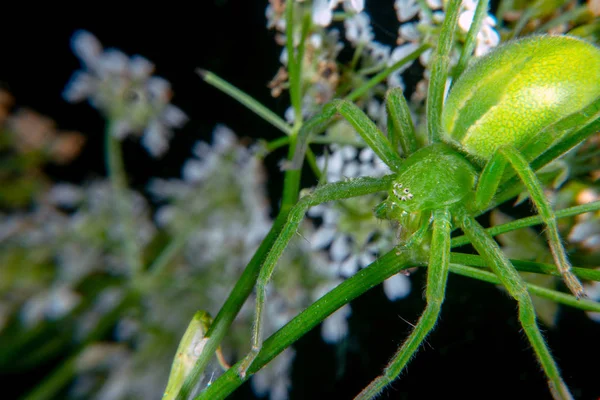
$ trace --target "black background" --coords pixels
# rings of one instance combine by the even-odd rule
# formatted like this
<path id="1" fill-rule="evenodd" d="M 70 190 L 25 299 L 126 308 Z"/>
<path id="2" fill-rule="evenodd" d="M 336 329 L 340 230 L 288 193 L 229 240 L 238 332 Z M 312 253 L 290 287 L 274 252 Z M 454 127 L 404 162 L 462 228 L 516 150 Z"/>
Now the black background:
<path id="1" fill-rule="evenodd" d="M 80 182 L 88 178 L 104 174 L 102 141 L 103 131 L 102 119 L 88 104 L 70 105 L 61 98 L 61 93 L 72 72 L 79 68 L 79 62 L 70 51 L 69 40 L 74 30 L 82 28 L 93 32 L 106 47 L 116 47 L 129 54 L 142 54 L 157 65 L 156 73 L 172 82 L 175 95 L 173 102 L 186 112 L 191 120 L 184 129 L 177 131 L 171 150 L 162 160 L 152 160 L 135 142 L 125 144 L 126 165 L 135 187 L 142 188 L 150 176 L 178 176 L 182 163 L 190 154 L 190 146 L 198 139 L 208 140 L 215 123 L 224 123 L 241 136 L 273 139 L 279 135 L 275 129 L 237 103 L 201 81 L 193 71 L 198 67 L 211 70 L 253 96 L 282 116 L 288 100 L 271 98 L 266 85 L 278 69 L 279 48 L 274 44 L 273 33 L 266 30 L 264 13 L 266 2 L 235 0 L 206 0 L 185 5 L 176 3 L 138 4 L 79 3 L 75 5 L 42 8 L 28 4 L 6 6 L 0 29 L 0 80 L 16 97 L 17 105 L 32 108 L 55 119 L 60 129 L 74 129 L 84 132 L 89 139 L 83 153 L 70 167 L 49 167 L 48 171 L 55 179 Z M 434 332 L 398 380 L 381 398 L 400 399 L 428 399 L 449 398 L 472 399 L 546 399 L 550 397 L 543 374 L 519 325 L 516 303 L 491 285 L 451 275 L 441 318 Z M 420 271 L 412 276 L 413 290 L 407 299 L 393 303 L 388 302 L 379 287 L 352 303 L 351 333 L 340 349 L 326 345 L 320 339 L 319 329 L 313 331 L 295 345 L 297 353 L 294 365 L 292 399 L 351 398 L 379 372 L 410 330 L 423 308 L 424 273 Z M 600 326 L 587 318 L 583 312 L 561 308 L 556 329 L 545 329 L 545 335 L 566 381 L 577 399 L 596 399 L 600 397 L 598 375 Z M 378 40 L 391 43 L 396 28 L 389 1 L 367 1 Z M 269 170 L 269 190 L 276 205 L 282 176 L 276 166 L 284 153 L 276 153 L 267 159 Z M 247 384 L 231 398 L 253 398 Z M 7 394 L 21 392 L 13 378 Z M 20 377 L 30 387 L 36 382 L 33 375 Z M 304 186 L 313 185 L 315 180 L 308 176 Z M 336 352 L 345 356 L 340 366 Z"/>

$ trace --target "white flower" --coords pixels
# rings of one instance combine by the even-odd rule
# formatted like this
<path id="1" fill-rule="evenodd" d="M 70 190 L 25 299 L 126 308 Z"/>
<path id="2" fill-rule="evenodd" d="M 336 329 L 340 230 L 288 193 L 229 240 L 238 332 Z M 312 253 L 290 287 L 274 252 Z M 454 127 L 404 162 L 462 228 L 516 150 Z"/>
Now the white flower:
<path id="1" fill-rule="evenodd" d="M 121 140 L 131 133 L 142 133 L 142 144 L 153 157 L 161 156 L 168 148 L 168 142 L 172 135 L 171 128 L 181 127 L 187 120 L 187 116 L 178 108 L 170 104 L 171 90 L 169 82 L 159 77 L 151 76 L 154 67 L 151 62 L 140 56 L 129 57 L 116 49 L 103 50 L 99 41 L 88 31 L 78 31 L 72 37 L 72 48 L 75 54 L 81 61 L 84 70 L 75 72 L 63 93 L 63 97 L 70 102 L 77 102 L 88 99 L 89 103 L 105 115 L 112 127 L 112 134 Z"/>
<path id="2" fill-rule="evenodd" d="M 410 293 L 411 287 L 411 282 L 408 276 L 401 273 L 399 273 L 384 281 L 383 285 L 384 291 L 389 300 L 394 301 L 406 297 Z"/>
<path id="3" fill-rule="evenodd" d="M 397 17 L 400 22 L 405 22 L 415 17 L 420 10 L 420 7 L 417 0 L 395 0 L 394 7 L 396 11 Z"/>
<path id="4" fill-rule="evenodd" d="M 495 29 L 496 21 L 494 17 L 488 14 L 483 20 L 480 30 L 476 38 L 475 56 L 479 56 L 483 55 L 500 43 L 500 37 L 498 33 Z M 477 2 L 472 0 L 464 0 L 463 5 L 464 9 L 459 16 L 458 24 L 461 30 L 466 33 L 468 32 L 473 21 Z"/>
<path id="5" fill-rule="evenodd" d="M 371 28 L 370 24 L 370 20 L 369 16 L 365 13 L 361 13 L 345 20 L 344 23 L 346 35 L 347 40 L 355 45 L 366 44 L 370 42 L 374 39 L 374 35 Z"/>
<path id="6" fill-rule="evenodd" d="M 323 321 L 321 332 L 323 339 L 326 343 L 333 344 L 338 343 L 347 336 L 349 327 L 347 319 L 351 314 L 351 307 L 347 304 L 336 311 Z"/>
<path id="7" fill-rule="evenodd" d="M 312 10 L 312 18 L 314 23 L 319 26 L 326 27 L 330 25 L 332 21 L 334 9 L 343 1 L 341 0 L 314 0 Z M 364 0 L 344 0 L 343 3 L 344 8 L 347 12 L 354 13 L 361 13 L 364 9 Z"/>

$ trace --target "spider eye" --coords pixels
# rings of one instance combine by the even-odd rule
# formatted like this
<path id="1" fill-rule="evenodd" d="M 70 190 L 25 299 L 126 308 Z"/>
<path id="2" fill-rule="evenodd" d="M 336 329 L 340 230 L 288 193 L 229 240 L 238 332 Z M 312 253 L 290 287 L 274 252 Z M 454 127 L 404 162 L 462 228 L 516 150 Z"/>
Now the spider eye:
<path id="1" fill-rule="evenodd" d="M 600 96 L 600 49 L 583 40 L 568 36 L 533 36 L 508 43 L 480 58 L 457 80 L 446 101 L 442 117 L 445 141 L 457 144 L 468 153 L 480 159 L 488 159 L 500 145 L 512 145 L 518 148 L 547 126 L 583 108 Z"/>

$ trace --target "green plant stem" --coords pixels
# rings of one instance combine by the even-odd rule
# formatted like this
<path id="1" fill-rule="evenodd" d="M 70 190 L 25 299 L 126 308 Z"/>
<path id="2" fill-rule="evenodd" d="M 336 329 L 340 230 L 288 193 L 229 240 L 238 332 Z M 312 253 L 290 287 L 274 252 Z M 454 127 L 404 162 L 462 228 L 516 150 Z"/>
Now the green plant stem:
<path id="1" fill-rule="evenodd" d="M 466 68 L 474 50 L 476 45 L 476 38 L 480 30 L 483 21 L 486 16 L 489 5 L 489 0 L 480 0 L 477 4 L 472 23 L 468 32 L 460 58 L 456 67 L 455 68 L 454 82 L 461 75 Z"/>
<path id="2" fill-rule="evenodd" d="M 522 272 L 530 272 L 561 277 L 560 273 L 555 265 L 535 262 L 531 261 L 518 260 L 510 259 L 511 262 L 516 269 Z M 489 268 L 488 264 L 484 259 L 479 256 L 475 255 L 452 252 L 451 255 L 451 262 L 461 264 L 482 268 Z M 600 270 L 574 267 L 573 272 L 575 275 L 582 279 L 594 281 L 600 281 Z"/>
<path id="3" fill-rule="evenodd" d="M 206 335 L 208 339 L 193 369 L 185 380 L 177 397 L 178 400 L 183 400 L 188 398 L 189 394 L 204 371 L 208 362 L 214 355 L 221 341 L 227 332 L 231 324 L 249 295 L 251 294 L 255 284 L 264 259 L 271 248 L 280 231 L 287 219 L 288 210 L 287 209 L 280 212 L 271 229 L 252 258 L 234 287 L 225 303 L 220 310 L 210 327 Z"/>
<path id="4" fill-rule="evenodd" d="M 286 22 L 286 48 L 288 59 L 287 65 L 288 69 L 289 82 L 290 98 L 296 121 L 300 120 L 302 116 L 301 109 L 300 75 L 300 62 L 296 53 L 294 45 L 294 0 L 286 0 L 285 14 Z"/>
<path id="5" fill-rule="evenodd" d="M 429 143 L 436 143 L 441 141 L 441 114 L 450 60 L 449 56 L 451 47 L 453 43 L 461 2 L 460 0 L 452 0 L 447 3 L 446 10 L 446 15 L 442 26 L 438 44 L 432 61 L 431 70 L 431 79 L 429 83 L 428 96 L 426 107 L 428 135 Z"/>
<path id="6" fill-rule="evenodd" d="M 359 98 L 372 88 L 381 82 L 397 69 L 410 62 L 416 59 L 424 52 L 432 46 L 427 44 L 423 44 L 408 55 L 382 71 L 368 80 L 368 81 L 348 94 L 344 99 L 349 101 L 353 101 Z"/>
<path id="7" fill-rule="evenodd" d="M 541 216 L 533 216 L 513 221 L 486 229 L 489 234 L 493 236 L 535 225 L 539 225 L 543 223 Z M 559 218 L 571 217 L 585 213 L 600 210 L 600 201 L 599 201 L 589 203 L 564 209 L 555 212 L 556 217 Z M 460 236 L 452 239 L 452 247 L 458 247 L 469 243 L 467 236 Z"/>
<path id="8" fill-rule="evenodd" d="M 77 361 L 84 350 L 92 343 L 103 338 L 109 331 L 114 326 L 114 322 L 122 315 L 123 311 L 138 301 L 138 296 L 137 292 L 130 290 L 122 299 L 117 306 L 108 313 L 103 316 L 91 333 L 87 335 L 85 340 L 76 345 L 72 353 L 39 384 L 29 393 L 22 400 L 46 400 L 55 399 L 57 395 L 62 389 L 66 385 L 71 381 L 77 372 Z"/>
<path id="9" fill-rule="evenodd" d="M 395 249 L 381 257 L 370 266 L 358 272 L 321 298 L 266 340 L 244 379 L 240 378 L 237 373 L 240 363 L 233 366 L 194 399 L 215 400 L 224 399 L 252 375 L 285 349 L 313 328 L 324 319 L 336 310 L 384 280 L 402 270 L 420 264 L 412 260 L 408 252 L 397 255 Z"/>
<path id="10" fill-rule="evenodd" d="M 240 103 L 288 136 L 292 131 L 292 127 L 288 124 L 280 117 L 255 99 L 215 74 L 209 71 L 198 69 L 196 71 L 205 82 L 225 93 Z"/>
<path id="11" fill-rule="evenodd" d="M 133 207 L 128 196 L 127 189 L 127 177 L 123 161 L 121 143 L 113 134 L 114 125 L 110 120 L 107 124 L 105 136 L 106 144 L 106 167 L 112 187 L 117 214 L 123 227 L 124 235 L 123 240 L 123 244 L 125 255 L 131 275 L 134 279 L 142 273 L 142 263 L 140 251 L 136 239 L 136 233 Z"/>
<path id="12" fill-rule="evenodd" d="M 578 299 L 571 295 L 553 290 L 529 283 L 526 283 L 529 292 L 549 300 L 586 311 L 600 312 L 600 303 L 586 299 Z M 460 264 L 450 264 L 450 271 L 457 274 L 497 285 L 501 284 L 500 280 L 496 276 L 496 275 L 490 272 Z"/>

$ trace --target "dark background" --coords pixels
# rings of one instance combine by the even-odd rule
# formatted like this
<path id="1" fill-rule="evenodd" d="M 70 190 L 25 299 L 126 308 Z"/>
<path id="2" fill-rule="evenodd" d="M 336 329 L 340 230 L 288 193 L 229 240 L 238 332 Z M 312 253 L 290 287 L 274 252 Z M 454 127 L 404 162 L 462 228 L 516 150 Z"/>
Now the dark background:
<path id="1" fill-rule="evenodd" d="M 74 30 L 83 28 L 95 34 L 105 47 L 116 47 L 128 54 L 141 54 L 156 64 L 156 73 L 172 82 L 175 95 L 172 101 L 189 115 L 190 121 L 184 129 L 177 131 L 171 150 L 163 159 L 153 160 L 134 142 L 126 142 L 124 154 L 134 187 L 142 188 L 150 176 L 178 176 L 182 163 L 190 154 L 190 147 L 198 139 L 208 140 L 215 124 L 224 123 L 240 136 L 274 139 L 280 134 L 268 124 L 228 97 L 202 82 L 193 71 L 198 67 L 211 70 L 253 96 L 281 116 L 288 105 L 285 96 L 274 100 L 265 86 L 277 71 L 280 48 L 273 42 L 273 33 L 266 30 L 264 13 L 266 1 L 207 0 L 184 5 L 165 3 L 154 5 L 83 3 L 70 7 L 53 5 L 45 9 L 29 4 L 7 6 L 0 29 L 1 50 L 0 81 L 16 97 L 17 105 L 29 107 L 56 120 L 60 129 L 83 131 L 89 139 L 82 154 L 72 165 L 64 167 L 53 166 L 47 170 L 55 179 L 79 182 L 96 175 L 103 175 L 103 123 L 98 113 L 86 104 L 72 105 L 62 100 L 61 93 L 72 72 L 80 67 L 70 49 L 69 40 Z M 450 398 L 473 399 L 545 399 L 550 397 L 543 374 L 518 323 L 516 303 L 491 285 L 451 275 L 441 318 L 434 332 L 397 382 L 380 398 L 401 399 L 427 399 Z M 346 341 L 337 347 L 325 345 L 320 339 L 320 331 L 316 329 L 296 344 L 297 356 L 294 364 L 292 399 L 351 398 L 379 372 L 409 332 L 411 323 L 415 322 L 423 308 L 424 273 L 420 271 L 412 276 L 413 290 L 407 299 L 390 304 L 379 287 L 352 303 L 351 332 Z M 598 374 L 600 351 L 594 341 L 600 336 L 600 325 L 589 320 L 583 312 L 562 308 L 556 329 L 545 329 L 546 337 L 566 381 L 577 399 L 596 399 L 600 397 Z M 378 41 L 391 43 L 395 34 L 395 15 L 391 11 L 390 1 L 367 1 Z M 280 191 L 281 176 L 276 165 L 284 153 L 277 153 L 267 158 L 269 190 L 275 205 Z M 233 398 L 242 399 L 251 398 L 251 390 L 246 384 Z M 35 383 L 34 375 L 22 378 L 31 386 Z M 304 186 L 314 185 L 314 179 L 307 175 Z"/>

